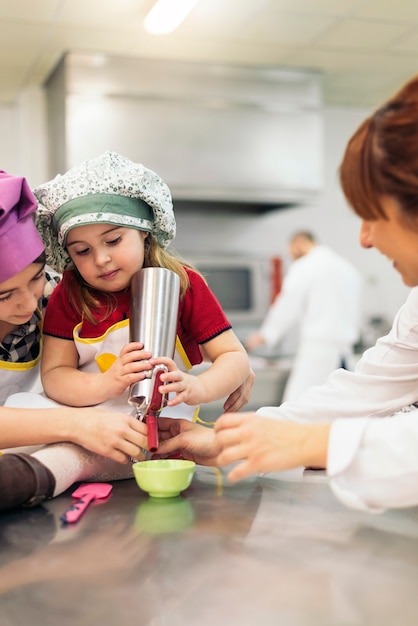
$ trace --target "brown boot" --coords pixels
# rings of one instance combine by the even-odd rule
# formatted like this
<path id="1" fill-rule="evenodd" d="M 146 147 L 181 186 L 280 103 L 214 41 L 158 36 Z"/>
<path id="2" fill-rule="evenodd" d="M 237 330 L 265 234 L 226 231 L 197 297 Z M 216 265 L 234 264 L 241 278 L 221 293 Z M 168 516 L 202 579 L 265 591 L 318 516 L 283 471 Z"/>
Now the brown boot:
<path id="1" fill-rule="evenodd" d="M 6 453 L 0 456 L 0 510 L 8 510 L 22 505 L 28 507 L 34 506 L 47 499 L 52 497 L 55 487 L 55 479 L 50 470 L 43 465 L 38 459 L 30 455 L 22 453 Z"/>

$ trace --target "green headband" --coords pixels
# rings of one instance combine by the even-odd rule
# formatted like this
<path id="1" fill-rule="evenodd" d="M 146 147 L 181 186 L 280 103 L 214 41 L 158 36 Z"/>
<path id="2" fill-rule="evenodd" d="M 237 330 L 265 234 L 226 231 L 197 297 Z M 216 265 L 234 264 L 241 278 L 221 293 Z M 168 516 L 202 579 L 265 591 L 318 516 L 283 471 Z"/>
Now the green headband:
<path id="1" fill-rule="evenodd" d="M 109 194 L 92 194 L 73 199 L 60 206 L 56 211 L 53 218 L 52 224 L 57 234 L 58 241 L 61 245 L 65 245 L 67 234 L 72 228 L 89 224 L 106 223 L 132 228 L 148 232 L 152 232 L 153 222 L 153 210 L 147 203 L 138 198 Z"/>

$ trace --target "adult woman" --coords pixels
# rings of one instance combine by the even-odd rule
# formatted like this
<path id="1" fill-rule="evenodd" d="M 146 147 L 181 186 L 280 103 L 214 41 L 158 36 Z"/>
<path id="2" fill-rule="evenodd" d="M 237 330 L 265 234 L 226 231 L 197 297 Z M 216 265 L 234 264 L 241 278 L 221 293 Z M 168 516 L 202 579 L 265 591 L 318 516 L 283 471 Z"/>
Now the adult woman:
<path id="1" fill-rule="evenodd" d="M 187 454 L 224 465 L 240 461 L 229 473 L 230 480 L 238 480 L 253 472 L 277 471 L 298 466 L 326 467 L 332 489 L 339 498 L 349 506 L 369 510 L 418 505 L 418 410 L 414 403 L 418 400 L 418 289 L 414 288 L 397 315 L 391 331 L 363 355 L 354 372 L 336 370 L 324 385 L 307 390 L 298 401 L 285 403 L 279 407 L 263 407 L 256 414 L 224 415 L 218 419 L 213 437 L 208 431 L 198 439 L 188 426 L 178 423 L 174 425 L 161 424 L 173 438 L 161 446 L 160 453 L 172 451 L 176 446 Z M 362 220 L 359 243 L 366 248 L 375 247 L 390 259 L 406 285 L 416 288 L 418 280 L 418 77 L 415 77 L 361 125 L 348 143 L 340 170 L 342 188 L 349 203 Z"/>

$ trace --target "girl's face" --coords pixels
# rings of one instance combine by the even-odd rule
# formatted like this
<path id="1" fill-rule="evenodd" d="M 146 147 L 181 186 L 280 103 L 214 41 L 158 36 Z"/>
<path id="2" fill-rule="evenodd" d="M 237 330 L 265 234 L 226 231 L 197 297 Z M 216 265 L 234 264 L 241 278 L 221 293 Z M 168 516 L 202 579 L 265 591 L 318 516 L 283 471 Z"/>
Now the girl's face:
<path id="1" fill-rule="evenodd" d="M 407 286 L 412 287 L 418 285 L 418 222 L 415 229 L 405 221 L 398 203 L 394 198 L 386 196 L 381 199 L 383 208 L 388 218 L 387 220 L 381 218 L 371 221 L 363 219 L 360 234 L 360 242 L 363 247 L 368 248 L 375 247 L 393 263 L 393 267 L 400 273 L 403 281 Z"/>
<path id="2" fill-rule="evenodd" d="M 16 327 L 29 321 L 37 307 L 39 299 L 42 297 L 45 283 L 45 275 L 44 266 L 37 263 L 32 263 L 18 274 L 4 282 L 0 284 L 0 324 L 4 331 L 9 331 Z M 3 336 L 8 333 L 2 332 Z"/>
<path id="3" fill-rule="evenodd" d="M 89 285 L 98 290 L 108 292 L 115 292 L 123 290 L 130 285 L 132 275 L 143 267 L 144 259 L 144 242 L 148 233 L 131 228 L 115 226 L 110 224 L 95 224 L 76 227 L 69 231 L 66 242 L 66 247 L 74 264 L 83 278 Z"/>

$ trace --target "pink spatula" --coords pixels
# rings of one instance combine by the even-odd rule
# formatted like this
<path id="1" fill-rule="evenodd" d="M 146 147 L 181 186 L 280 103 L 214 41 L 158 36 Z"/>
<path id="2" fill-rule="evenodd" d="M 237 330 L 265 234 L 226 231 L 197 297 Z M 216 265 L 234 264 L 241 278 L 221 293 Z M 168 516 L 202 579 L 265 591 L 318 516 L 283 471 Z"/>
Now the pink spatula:
<path id="1" fill-rule="evenodd" d="M 64 523 L 73 523 L 77 521 L 88 507 L 90 503 L 96 499 L 104 499 L 109 495 L 112 489 L 112 485 L 105 483 L 83 483 L 72 493 L 72 497 L 76 499 L 76 501 L 72 505 L 60 518 Z"/>

